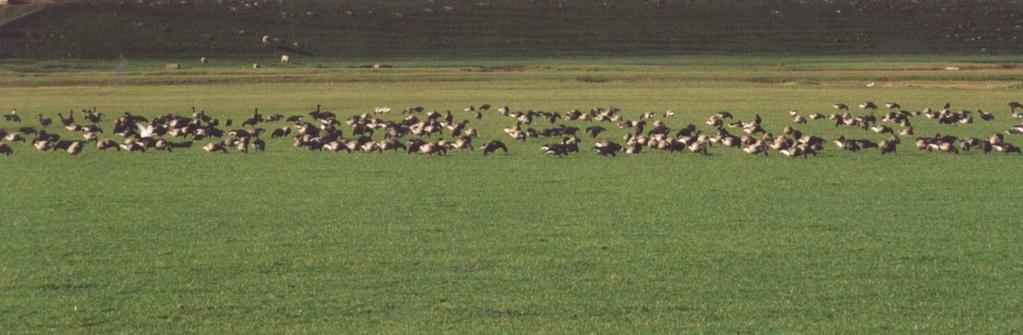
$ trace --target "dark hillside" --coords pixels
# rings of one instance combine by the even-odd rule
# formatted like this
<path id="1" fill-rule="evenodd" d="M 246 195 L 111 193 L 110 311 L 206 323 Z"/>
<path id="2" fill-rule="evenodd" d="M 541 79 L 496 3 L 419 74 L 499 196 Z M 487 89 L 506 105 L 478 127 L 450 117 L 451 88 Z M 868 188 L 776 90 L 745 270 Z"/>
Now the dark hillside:
<path id="1" fill-rule="evenodd" d="M 629 55 L 772 53 L 807 54 L 881 53 L 885 54 L 1014 52 L 1023 51 L 1023 1 L 968 0 L 958 1 L 713 1 L 585 1 L 437 0 L 381 1 L 357 0 L 323 1 L 270 1 L 204 0 L 164 1 L 137 0 L 133 1 L 92 1 L 57 4 L 24 19 L 0 26 L 0 57 L 74 57 L 226 55 L 293 52 L 332 57 L 506 56 Z M 259 41 L 265 33 L 276 38 L 274 47 L 266 48 Z M 8 16 L 22 6 L 8 6 L 0 10 L 0 20 Z"/>

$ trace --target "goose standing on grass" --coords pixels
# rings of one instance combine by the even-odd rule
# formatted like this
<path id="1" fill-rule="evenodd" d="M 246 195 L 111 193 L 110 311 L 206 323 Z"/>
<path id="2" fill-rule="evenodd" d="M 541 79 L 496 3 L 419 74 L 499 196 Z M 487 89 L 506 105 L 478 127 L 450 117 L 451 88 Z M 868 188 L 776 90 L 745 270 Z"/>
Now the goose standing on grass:
<path id="1" fill-rule="evenodd" d="M 82 147 L 84 146 L 82 141 L 74 141 L 74 142 L 70 144 L 66 150 L 68 154 L 73 155 L 71 156 L 76 156 L 82 151 Z"/>
<path id="2" fill-rule="evenodd" d="M 52 119 L 50 118 L 44 118 L 42 114 L 38 114 L 38 120 L 40 125 L 44 128 L 48 127 L 51 123 L 52 125 Z"/>
<path id="3" fill-rule="evenodd" d="M 1011 102 L 1007 105 L 1011 108 L 1011 112 L 1015 112 L 1017 108 L 1023 108 L 1023 104 L 1019 104 L 1021 103 L 1014 101 L 1012 102 Z"/>
<path id="4" fill-rule="evenodd" d="M 13 150 L 11 146 L 10 145 L 6 143 L 0 142 L 0 154 L 4 155 L 5 156 L 9 156 L 13 154 Z"/>
<path id="5" fill-rule="evenodd" d="M 508 150 L 505 144 L 498 140 L 493 140 L 488 142 L 479 148 L 482 150 L 484 155 L 495 152 L 500 149 L 507 153 Z"/>
<path id="6" fill-rule="evenodd" d="M 17 111 L 15 110 L 11 110 L 10 112 L 4 115 L 5 120 L 11 122 L 21 122 L 21 118 L 17 115 Z"/>
<path id="7" fill-rule="evenodd" d="M 869 101 L 859 105 L 860 108 L 862 109 L 866 109 L 875 110 L 878 108 L 876 104 L 873 102 L 872 102 Z"/>

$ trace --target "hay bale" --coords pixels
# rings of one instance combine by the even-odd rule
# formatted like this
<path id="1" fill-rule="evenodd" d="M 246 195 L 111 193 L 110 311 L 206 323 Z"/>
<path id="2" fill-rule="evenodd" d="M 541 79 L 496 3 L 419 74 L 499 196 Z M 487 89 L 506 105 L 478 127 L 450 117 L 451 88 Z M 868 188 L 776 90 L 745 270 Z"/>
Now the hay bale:
<path id="1" fill-rule="evenodd" d="M 180 64 L 174 63 L 170 63 L 172 64 L 167 64 L 165 65 L 165 69 L 170 70 L 179 70 L 180 68 Z"/>

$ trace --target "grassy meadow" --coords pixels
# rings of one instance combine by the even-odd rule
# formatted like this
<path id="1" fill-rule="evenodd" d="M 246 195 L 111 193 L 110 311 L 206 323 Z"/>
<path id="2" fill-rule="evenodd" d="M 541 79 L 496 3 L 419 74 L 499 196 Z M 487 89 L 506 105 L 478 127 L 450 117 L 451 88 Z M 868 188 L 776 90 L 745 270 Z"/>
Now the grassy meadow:
<path id="1" fill-rule="evenodd" d="M 121 112 L 146 115 L 189 112 L 192 106 L 238 123 L 258 107 L 262 113 L 304 114 L 319 104 L 344 117 L 382 106 L 451 110 L 481 132 L 478 142 L 501 138 L 511 151 L 484 157 L 478 150 L 442 156 L 313 152 L 292 147 L 290 139 L 269 139 L 266 153 L 209 154 L 197 149 L 142 153 L 100 152 L 90 145 L 78 158 L 14 143 L 15 154 L 0 160 L 0 329 L 11 333 L 1018 333 L 1023 326 L 1023 234 L 1016 190 L 1023 156 L 970 152 L 954 155 L 917 151 L 907 137 L 895 155 L 839 151 L 830 142 L 818 158 L 788 159 L 775 152 L 763 158 L 716 146 L 705 156 L 644 151 L 640 155 L 605 158 L 588 151 L 593 141 L 585 138 L 582 152 L 563 158 L 544 156 L 538 147 L 554 138 L 515 143 L 500 130 L 515 123 L 493 111 L 477 121 L 461 109 L 485 103 L 521 110 L 559 111 L 616 106 L 633 120 L 643 112 L 673 110 L 679 115 L 663 120 L 676 130 L 691 122 L 708 132 L 705 117 L 724 109 L 747 121 L 757 112 L 775 135 L 790 122 L 787 111 L 832 113 L 831 103 L 897 102 L 910 111 L 952 103 L 953 108 L 995 112 L 995 121 L 945 127 L 922 117 L 912 119 L 917 135 L 985 136 L 1018 123 L 1009 117 L 1007 102 L 1023 99 L 1021 59 L 1010 56 L 780 57 L 691 57 L 441 60 L 422 59 L 392 60 L 393 69 L 354 68 L 374 61 L 300 60 L 298 66 L 244 69 L 255 60 L 218 60 L 203 69 L 184 59 L 0 62 L 0 113 L 16 108 L 28 125 L 37 116 L 96 106 L 107 115 L 105 130 Z M 879 140 L 887 137 L 823 120 L 794 127 L 829 140 L 842 136 Z M 620 141 L 626 130 L 604 123 L 610 131 L 600 138 Z M 186 64 L 182 71 L 162 70 L 169 61 Z M 15 129 L 20 125 L 0 120 L 0 128 Z M 1006 139 L 1023 146 L 1019 134 Z M 260 124 L 269 130 L 287 124 Z M 586 122 L 563 122 L 583 128 Z"/>

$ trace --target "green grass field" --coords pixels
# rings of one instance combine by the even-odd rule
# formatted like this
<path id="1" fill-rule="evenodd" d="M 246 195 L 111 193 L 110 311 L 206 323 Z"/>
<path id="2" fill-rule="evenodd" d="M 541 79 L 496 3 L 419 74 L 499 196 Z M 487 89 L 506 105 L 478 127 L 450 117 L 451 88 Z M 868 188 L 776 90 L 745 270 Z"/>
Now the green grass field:
<path id="1" fill-rule="evenodd" d="M 820 156 L 803 159 L 752 157 L 735 149 L 712 147 L 710 156 L 653 152 L 607 159 L 586 151 L 563 159 L 541 154 L 542 138 L 514 144 L 500 129 L 515 122 L 494 113 L 469 123 L 480 130 L 479 140 L 502 139 L 511 152 L 484 157 L 478 150 L 437 157 L 399 153 L 359 154 L 316 152 L 293 148 L 289 140 L 269 140 L 267 153 L 208 154 L 197 149 L 133 154 L 88 148 L 79 156 L 40 152 L 23 143 L 14 144 L 15 155 L 0 158 L 0 329 L 7 333 L 931 333 L 1010 334 L 1023 329 L 1023 234 L 1017 196 L 1021 156 L 972 152 L 955 155 L 920 152 L 905 138 L 896 155 L 839 151 L 830 143 Z M 462 108 L 483 103 L 546 111 L 618 106 L 631 119 L 643 112 L 673 110 L 679 115 L 666 121 L 674 130 L 693 122 L 706 132 L 705 117 L 723 109 L 742 120 L 760 113 L 768 130 L 778 134 L 789 122 L 787 111 L 832 113 L 831 103 L 898 102 L 911 111 L 951 102 L 954 108 L 995 112 L 995 121 L 948 127 L 918 116 L 912 121 L 918 135 L 986 136 L 1018 123 L 1009 118 L 1008 101 L 1023 99 L 1021 58 L 1009 56 L 783 57 L 694 57 L 446 60 L 395 59 L 393 70 L 351 68 L 374 60 L 299 59 L 300 65 L 252 70 L 244 66 L 263 59 L 216 60 L 207 68 L 196 68 L 194 60 L 158 59 L 111 61 L 7 61 L 0 63 L 0 113 L 16 107 L 24 119 L 95 106 L 108 115 L 187 113 L 193 105 L 221 118 L 241 119 L 257 107 L 265 113 L 301 114 L 319 104 L 343 116 L 372 111 L 374 106 L 423 106 L 469 118 Z M 881 140 L 884 136 L 820 120 L 796 128 L 831 140 L 840 135 Z M 619 140 L 626 130 L 604 124 L 612 130 L 601 138 Z M 183 71 L 161 70 L 168 61 L 186 64 Z M 941 71 L 944 66 L 960 66 L 963 71 Z M 1006 139 L 1023 146 L 1019 134 Z M 2 129 L 19 125 L 0 120 Z"/>

